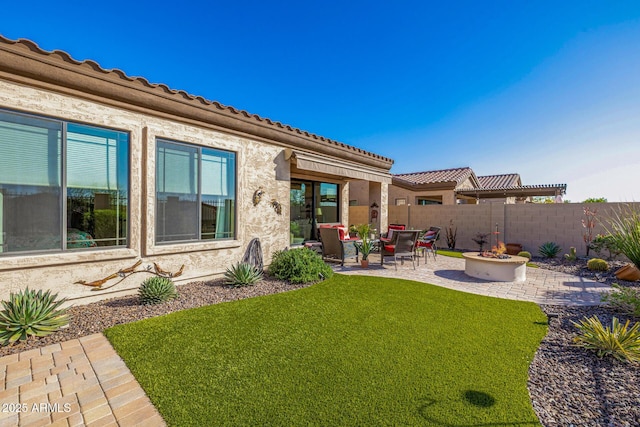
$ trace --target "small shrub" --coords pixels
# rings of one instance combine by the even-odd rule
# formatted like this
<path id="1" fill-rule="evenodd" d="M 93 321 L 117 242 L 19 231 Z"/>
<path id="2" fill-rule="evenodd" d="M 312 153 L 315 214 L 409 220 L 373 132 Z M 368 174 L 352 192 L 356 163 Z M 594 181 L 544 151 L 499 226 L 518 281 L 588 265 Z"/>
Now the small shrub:
<path id="1" fill-rule="evenodd" d="M 636 323 L 629 329 L 629 320 L 622 326 L 617 318 L 613 316 L 611 328 L 603 326 L 597 315 L 590 318 L 585 318 L 578 323 L 572 322 L 582 333 L 573 339 L 576 345 L 596 352 L 599 357 L 610 356 L 622 361 L 626 361 L 634 363 L 640 362 L 640 323 Z"/>
<path id="2" fill-rule="evenodd" d="M 319 255 L 306 247 L 301 249 L 297 249 L 278 251 L 274 254 L 269 270 L 269 274 L 274 277 L 281 280 L 286 280 L 292 283 L 311 283 L 326 279 L 334 275 L 331 267 L 324 263 Z"/>
<path id="3" fill-rule="evenodd" d="M 517 256 L 519 256 L 527 258 L 530 260 L 532 256 L 530 252 L 526 251 L 522 251 L 518 253 Z"/>
<path id="4" fill-rule="evenodd" d="M 607 262 L 604 260 L 597 258 L 592 258 L 594 259 L 590 259 L 587 263 L 587 268 L 592 271 L 607 271 L 609 267 Z"/>
<path id="5" fill-rule="evenodd" d="M 540 246 L 538 250 L 541 255 L 545 258 L 555 258 L 560 251 L 561 251 L 561 247 L 554 242 L 546 242 Z"/>
<path id="6" fill-rule="evenodd" d="M 564 255 L 564 256 L 566 260 L 571 262 L 576 261 L 577 257 L 576 248 L 574 247 L 570 247 L 570 249 L 569 253 Z"/>
<path id="7" fill-rule="evenodd" d="M 143 281 L 138 291 L 139 297 L 142 304 L 158 304 L 169 300 L 178 296 L 174 283 L 168 278 L 164 277 L 154 276 Z"/>
<path id="8" fill-rule="evenodd" d="M 615 283 L 611 286 L 615 289 L 609 293 L 603 295 L 601 299 L 603 302 L 607 302 L 613 309 L 622 313 L 632 315 L 640 318 L 640 290 L 626 287 L 622 287 Z"/>
<path id="9" fill-rule="evenodd" d="M 29 290 L 28 287 L 23 291 L 16 293 L 10 293 L 9 301 L 2 301 L 3 309 L 0 313 L 0 345 L 12 344 L 18 341 L 26 340 L 30 336 L 48 336 L 68 324 L 69 320 L 67 309 L 59 308 L 66 302 L 65 298 L 56 301 L 57 295 L 48 290 L 46 292 Z"/>
<path id="10" fill-rule="evenodd" d="M 606 249 L 608 253 L 607 259 L 610 260 L 615 259 L 619 254 L 620 256 L 621 251 L 615 238 L 610 234 L 605 235 L 599 234 L 591 241 L 589 247 L 594 250 L 599 258 Z"/>
<path id="11" fill-rule="evenodd" d="M 225 274 L 225 283 L 234 287 L 239 287 L 253 285 L 261 280 L 262 280 L 262 274 L 256 267 L 251 264 L 245 263 L 239 263 L 229 268 L 228 268 Z"/>

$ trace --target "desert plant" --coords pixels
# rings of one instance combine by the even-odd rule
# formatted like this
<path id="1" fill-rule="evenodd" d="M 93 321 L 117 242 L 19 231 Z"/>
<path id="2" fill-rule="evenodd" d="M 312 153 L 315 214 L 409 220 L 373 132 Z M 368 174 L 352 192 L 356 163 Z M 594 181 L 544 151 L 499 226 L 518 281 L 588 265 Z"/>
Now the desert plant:
<path id="1" fill-rule="evenodd" d="M 225 275 L 224 274 L 226 284 L 234 287 L 239 287 L 253 285 L 261 280 L 262 280 L 262 273 L 253 265 L 246 263 L 238 263 L 227 269 Z"/>
<path id="2" fill-rule="evenodd" d="M 638 317 L 640 317 L 640 290 L 621 286 L 616 283 L 612 284 L 613 289 L 610 293 L 604 294 L 601 298 L 602 302 L 607 302 L 611 307 L 620 312 Z"/>
<path id="3" fill-rule="evenodd" d="M 484 245 L 489 242 L 488 241 L 487 239 L 489 235 L 489 233 L 482 233 L 478 232 L 474 238 L 472 238 L 473 241 L 479 245 L 479 251 L 482 253 Z"/>
<path id="4" fill-rule="evenodd" d="M 611 328 L 603 326 L 600 320 L 596 315 L 590 318 L 585 318 L 578 323 L 572 322 L 582 333 L 573 339 L 577 346 L 583 347 L 597 352 L 598 357 L 611 356 L 619 360 L 635 363 L 640 362 L 640 322 L 635 324 L 629 328 L 630 321 L 628 319 L 624 325 L 620 324 L 619 319 L 613 316 Z"/>
<path id="5" fill-rule="evenodd" d="M 601 257 L 603 252 L 606 250 L 608 253 L 607 259 L 610 260 L 615 259 L 621 252 L 615 239 L 611 234 L 597 234 L 590 244 L 590 248 L 594 250 L 599 258 Z"/>
<path id="6" fill-rule="evenodd" d="M 525 257 L 529 259 L 530 260 L 532 256 L 530 252 L 526 251 L 522 251 L 518 253 L 517 256 Z"/>
<path id="7" fill-rule="evenodd" d="M 177 297 L 177 291 L 173 282 L 169 278 L 163 277 L 155 276 L 146 279 L 143 281 L 138 290 L 139 297 L 142 304 L 158 304 Z"/>
<path id="8" fill-rule="evenodd" d="M 286 280 L 292 283 L 311 283 L 326 279 L 333 275 L 333 271 L 330 266 L 324 263 L 319 255 L 315 252 L 307 248 L 300 248 L 275 252 L 269 269 L 269 274 L 274 277 L 281 280 Z"/>
<path id="9" fill-rule="evenodd" d="M 8 301 L 2 301 L 3 310 L 0 311 L 0 345 L 12 344 L 18 341 L 26 340 L 30 336 L 42 337 L 53 333 L 69 323 L 68 309 L 60 307 L 65 303 L 67 299 L 56 300 L 58 294 L 51 294 L 50 290 L 44 291 L 40 290 L 36 291 L 27 288 L 23 291 L 16 293 L 11 292 Z"/>
<path id="10" fill-rule="evenodd" d="M 609 227 L 605 227 L 611 235 L 617 249 L 622 253 L 638 268 L 640 268 L 640 209 L 636 206 L 628 204 L 623 204 L 614 212 L 609 220 Z"/>
<path id="11" fill-rule="evenodd" d="M 595 227 L 597 220 L 597 209 L 591 209 L 588 207 L 584 207 L 583 210 L 585 218 L 581 220 L 582 225 L 585 230 L 583 234 L 583 240 L 585 244 L 586 248 L 586 255 L 589 256 L 590 245 L 593 238 L 593 231 Z"/>
<path id="12" fill-rule="evenodd" d="M 457 227 L 453 228 L 454 223 L 452 219 L 449 222 L 449 226 L 445 229 L 448 249 L 455 250 L 457 233 Z"/>
<path id="13" fill-rule="evenodd" d="M 545 258 L 555 258 L 560 251 L 561 251 L 561 247 L 554 242 L 546 242 L 538 248 L 538 252 Z"/>
<path id="14" fill-rule="evenodd" d="M 570 247 L 569 253 L 565 254 L 564 256 L 567 261 L 571 261 L 572 262 L 576 260 L 577 259 L 576 248 L 574 247 Z"/>
<path id="15" fill-rule="evenodd" d="M 597 258 L 592 258 L 594 259 L 590 259 L 587 263 L 587 268 L 592 271 L 607 271 L 609 267 L 607 262 L 604 260 Z"/>

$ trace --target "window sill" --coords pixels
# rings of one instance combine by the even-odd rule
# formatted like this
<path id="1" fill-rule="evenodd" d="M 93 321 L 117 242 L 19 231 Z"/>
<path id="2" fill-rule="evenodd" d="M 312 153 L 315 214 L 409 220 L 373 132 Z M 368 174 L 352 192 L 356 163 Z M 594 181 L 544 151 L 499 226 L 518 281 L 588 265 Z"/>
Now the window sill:
<path id="1" fill-rule="evenodd" d="M 160 255 L 165 255 L 189 252 L 201 252 L 215 250 L 235 248 L 241 247 L 241 242 L 238 240 L 221 240 L 217 241 L 205 241 L 174 243 L 161 244 L 150 246 L 146 254 L 147 256 Z"/>
<path id="2" fill-rule="evenodd" d="M 139 257 L 139 253 L 129 248 L 115 248 L 113 249 L 97 249 L 73 251 L 42 254 L 23 254 L 9 255 L 0 257 L 0 271 L 13 270 L 26 268 L 41 267 L 75 264 L 79 263 L 107 261 L 122 259 L 133 259 Z"/>

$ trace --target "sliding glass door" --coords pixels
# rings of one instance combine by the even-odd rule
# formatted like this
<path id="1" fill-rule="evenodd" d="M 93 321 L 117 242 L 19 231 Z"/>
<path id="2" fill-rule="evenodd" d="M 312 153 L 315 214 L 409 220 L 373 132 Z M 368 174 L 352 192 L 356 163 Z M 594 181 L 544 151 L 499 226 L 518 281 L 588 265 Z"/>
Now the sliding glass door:
<path id="1" fill-rule="evenodd" d="M 290 242 L 292 245 L 299 244 L 312 240 L 317 240 L 317 228 L 320 223 L 338 223 L 340 218 L 339 213 L 339 185 L 331 183 L 300 180 L 292 180 L 290 192 Z"/>

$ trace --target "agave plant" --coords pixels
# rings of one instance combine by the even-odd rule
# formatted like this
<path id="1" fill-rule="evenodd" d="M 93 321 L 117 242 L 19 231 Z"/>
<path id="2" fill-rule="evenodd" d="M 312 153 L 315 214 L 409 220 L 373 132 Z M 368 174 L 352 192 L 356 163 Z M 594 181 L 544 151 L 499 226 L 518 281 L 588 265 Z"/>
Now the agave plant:
<path id="1" fill-rule="evenodd" d="M 251 264 L 245 263 L 238 263 L 227 269 L 225 276 L 225 284 L 237 287 L 252 285 L 262 280 L 262 274 L 256 267 Z"/>
<path id="2" fill-rule="evenodd" d="M 594 316 L 590 318 L 585 318 L 578 323 L 572 322 L 580 331 L 580 335 L 574 338 L 576 345 L 592 350 L 596 351 L 598 357 L 611 356 L 619 360 L 634 363 L 640 362 L 640 322 L 635 324 L 629 328 L 630 321 L 628 319 L 623 326 L 617 318 L 613 316 L 611 328 L 603 326 L 598 317 Z"/>
<path id="3" fill-rule="evenodd" d="M 142 304 L 158 304 L 178 296 L 174 283 L 168 278 L 164 277 L 154 276 L 143 281 L 138 291 L 139 297 Z"/>
<path id="4" fill-rule="evenodd" d="M 68 308 L 61 308 L 67 299 L 56 300 L 58 294 L 51 294 L 50 290 L 45 291 L 39 290 L 37 292 L 28 288 L 15 294 L 11 293 L 8 301 L 2 301 L 3 310 L 0 311 L 0 344 L 5 345 L 25 340 L 30 336 L 48 336 L 69 323 Z"/>
<path id="5" fill-rule="evenodd" d="M 546 242 L 540 246 L 538 250 L 541 255 L 545 258 L 555 258 L 560 251 L 562 250 L 561 247 L 554 242 Z"/>

